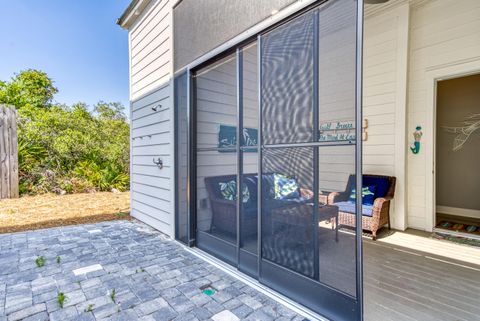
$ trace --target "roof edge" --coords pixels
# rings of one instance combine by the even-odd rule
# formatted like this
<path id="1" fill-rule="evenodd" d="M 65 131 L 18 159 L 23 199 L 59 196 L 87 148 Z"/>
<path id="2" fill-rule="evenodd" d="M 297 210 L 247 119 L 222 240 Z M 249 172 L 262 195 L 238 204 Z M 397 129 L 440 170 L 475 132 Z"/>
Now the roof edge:
<path id="1" fill-rule="evenodd" d="M 133 23 L 135 22 L 136 18 L 140 16 L 151 1 L 152 0 L 132 0 L 129 5 L 118 19 L 117 19 L 116 23 L 121 27 L 125 29 L 126 29 L 130 28 Z"/>

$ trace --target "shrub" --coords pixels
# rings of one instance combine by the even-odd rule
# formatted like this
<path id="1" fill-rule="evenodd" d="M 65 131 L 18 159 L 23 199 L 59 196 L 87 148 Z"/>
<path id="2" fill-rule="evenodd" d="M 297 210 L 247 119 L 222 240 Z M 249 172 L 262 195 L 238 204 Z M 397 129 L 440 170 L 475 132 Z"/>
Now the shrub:
<path id="1" fill-rule="evenodd" d="M 91 160 L 86 160 L 77 164 L 77 166 L 74 171 L 77 176 L 84 179 L 92 184 L 100 190 L 104 191 L 114 188 L 122 191 L 127 189 L 129 184 L 129 178 L 127 174 L 114 164 L 108 163 L 100 165 Z"/>
<path id="2" fill-rule="evenodd" d="M 124 116 L 120 117 L 121 105 L 101 103 L 103 110 L 110 108 L 111 119 L 102 114 L 90 112 L 85 104 L 79 103 L 71 107 L 59 105 L 53 106 L 47 109 L 27 105 L 20 109 L 18 122 L 20 189 L 22 193 L 35 194 L 49 192 L 63 193 L 84 192 L 96 190 L 106 191 L 115 188 L 119 190 L 127 190 L 129 183 L 129 126 Z"/>
<path id="3" fill-rule="evenodd" d="M 53 103 L 54 95 L 57 91 L 48 75 L 43 72 L 29 69 L 16 74 L 9 83 L 0 81 L 0 103 L 7 103 L 15 105 L 18 111 L 19 166 L 20 194 L 35 194 L 51 192 L 62 193 L 89 192 L 97 190 L 105 191 L 113 189 L 126 190 L 129 185 L 129 126 L 124 113 L 124 107 L 119 103 L 98 102 L 91 110 L 85 103 L 77 103 L 70 106 Z"/>

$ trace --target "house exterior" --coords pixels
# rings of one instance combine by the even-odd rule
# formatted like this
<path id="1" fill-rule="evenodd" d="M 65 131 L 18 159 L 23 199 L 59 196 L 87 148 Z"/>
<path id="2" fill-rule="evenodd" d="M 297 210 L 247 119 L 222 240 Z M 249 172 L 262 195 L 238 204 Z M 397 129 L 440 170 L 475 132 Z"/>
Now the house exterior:
<path id="1" fill-rule="evenodd" d="M 205 242 L 201 248 L 226 261 L 235 265 L 224 252 L 229 250 L 202 240 L 197 230 L 212 231 L 213 200 L 208 178 L 229 174 L 256 173 L 262 164 L 256 145 L 234 143 L 246 131 L 250 138 L 259 135 L 272 146 L 285 143 L 276 132 L 295 138 L 301 129 L 289 131 L 289 119 L 274 118 L 284 126 L 276 131 L 258 122 L 273 115 L 258 115 L 258 96 L 275 87 L 268 82 L 268 62 L 259 56 L 272 57 L 276 55 L 275 31 L 291 18 L 293 31 L 283 33 L 285 38 L 293 41 L 295 23 L 313 11 L 313 33 L 321 35 L 311 48 L 321 60 L 305 70 L 318 69 L 311 76 L 319 83 L 311 101 L 325 108 L 313 115 L 316 130 L 331 145 L 342 140 L 340 135 L 352 135 L 350 147 L 333 147 L 325 154 L 315 144 L 296 147 L 315 150 L 311 157 L 317 177 L 312 187 L 322 191 L 343 191 L 351 174 L 361 172 L 396 177 L 395 196 L 390 205 L 390 222 L 393 229 L 402 230 L 409 228 L 427 231 L 434 230 L 436 210 L 435 181 L 436 90 L 438 81 L 478 73 L 480 69 L 480 3 L 476 0 L 411 0 L 365 1 L 365 6 L 349 0 L 314 1 L 310 0 L 221 1 L 215 0 L 134 0 L 117 23 L 129 31 L 131 124 L 131 215 L 191 247 Z M 361 318 L 361 254 L 358 234 L 345 251 L 356 257 L 349 268 L 358 277 L 348 286 L 332 284 L 353 301 L 345 303 L 354 312 L 341 314 L 342 303 L 330 314 L 299 298 L 299 302 L 333 319 Z M 275 285 L 278 280 L 269 279 L 262 282 L 282 293 L 284 287 Z M 239 270 L 252 276 L 255 264 L 246 264 Z M 272 151 L 271 163 L 285 154 Z M 331 125 L 345 126 L 327 136 Z M 232 150 L 220 144 L 233 138 Z M 297 301 L 298 293 L 285 290 L 288 296 Z M 297 162 L 310 157 L 297 151 Z M 231 224 L 245 227 L 248 223 L 233 220 Z M 283 61 L 285 70 L 296 61 Z M 410 150 L 416 139 L 420 150 Z M 257 259 L 245 255 L 244 262 Z M 268 157 L 268 151 L 261 151 L 262 157 Z M 354 139 L 362 136 L 361 144 Z M 299 57 L 306 53 L 298 49 Z M 280 113 L 272 107 L 272 113 Z M 361 104 L 357 101 L 360 92 Z"/>

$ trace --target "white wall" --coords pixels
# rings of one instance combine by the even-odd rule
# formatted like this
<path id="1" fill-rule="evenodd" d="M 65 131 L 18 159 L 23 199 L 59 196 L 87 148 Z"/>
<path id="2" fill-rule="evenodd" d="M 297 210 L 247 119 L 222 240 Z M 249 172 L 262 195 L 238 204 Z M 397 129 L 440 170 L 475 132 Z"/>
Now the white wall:
<path id="1" fill-rule="evenodd" d="M 149 224 L 161 231 L 173 237 L 174 233 L 174 161 L 173 92 L 172 35 L 172 0 L 156 0 L 151 2 L 134 24 L 129 31 L 130 62 L 131 136 L 131 215 Z M 164 168 L 160 169 L 153 164 L 153 158 L 160 157 L 164 163 Z M 151 107 L 159 107 L 155 112 Z"/>
<path id="2" fill-rule="evenodd" d="M 367 135 L 368 139 L 364 141 L 363 158 L 363 173 L 393 176 L 397 178 L 393 207 L 390 212 L 392 227 L 401 230 L 406 229 L 405 200 L 406 173 L 405 136 L 408 38 L 409 4 L 404 1 L 391 1 L 387 10 L 367 15 L 365 21 L 364 44 L 363 115 L 368 121 Z"/>
<path id="3" fill-rule="evenodd" d="M 432 172 L 434 155 L 434 113 L 435 77 L 450 77 L 456 73 L 476 71 L 468 68 L 469 64 L 476 65 L 480 64 L 480 0 L 392 0 L 382 6 L 367 6 L 365 26 L 364 59 L 364 117 L 369 120 L 368 139 L 364 144 L 364 172 L 392 175 L 398 177 L 392 219 L 393 227 L 401 229 L 408 227 L 430 231 L 433 225 L 434 205 L 434 181 Z M 410 152 L 408 147 L 413 141 L 412 133 L 417 125 L 422 126 L 424 134 L 420 153 L 415 155 Z"/>
<path id="4" fill-rule="evenodd" d="M 422 149 L 419 154 L 415 155 L 408 153 L 408 223 L 410 227 L 431 230 L 433 223 L 434 207 L 432 166 L 433 162 L 434 126 L 434 80 L 432 74 L 438 77 L 450 77 L 456 73 L 480 71 L 467 67 L 473 64 L 479 65 L 480 59 L 480 0 L 430 0 L 411 7 L 408 103 L 408 142 L 414 141 L 412 134 L 418 124 L 423 127 Z"/>

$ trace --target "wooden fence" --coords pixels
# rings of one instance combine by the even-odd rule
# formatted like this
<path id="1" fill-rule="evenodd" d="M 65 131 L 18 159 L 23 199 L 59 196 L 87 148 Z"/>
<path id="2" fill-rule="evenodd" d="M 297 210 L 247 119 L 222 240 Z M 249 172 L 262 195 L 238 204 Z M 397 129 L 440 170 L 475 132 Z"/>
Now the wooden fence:
<path id="1" fill-rule="evenodd" d="M 2 105 L 0 103 L 0 199 L 9 198 L 16 198 L 19 196 L 18 173 L 18 151 L 17 128 L 16 117 L 17 119 L 17 113 L 15 107 Z"/>

